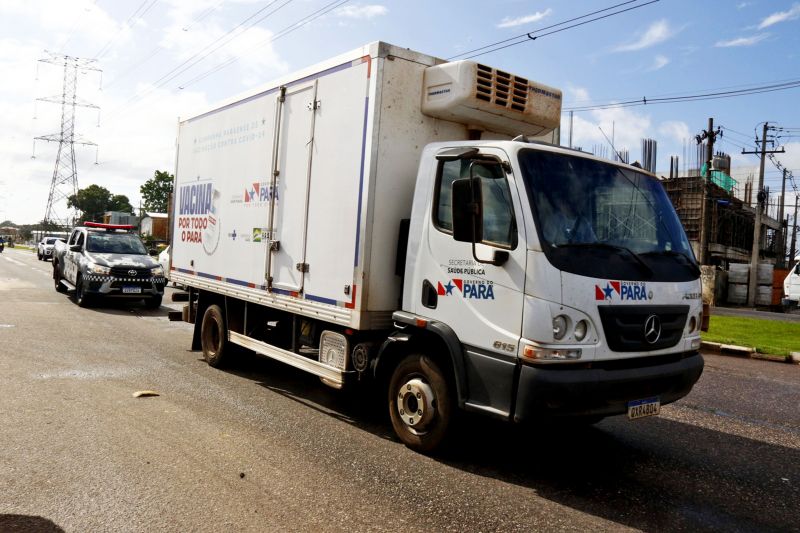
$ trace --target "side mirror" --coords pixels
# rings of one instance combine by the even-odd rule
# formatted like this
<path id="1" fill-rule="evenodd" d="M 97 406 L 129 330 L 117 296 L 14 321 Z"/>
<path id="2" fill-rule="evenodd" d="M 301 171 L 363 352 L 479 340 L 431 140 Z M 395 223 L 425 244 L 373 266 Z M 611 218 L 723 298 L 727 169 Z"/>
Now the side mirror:
<path id="1" fill-rule="evenodd" d="M 69 250 L 73 252 L 81 252 L 82 250 L 82 245 L 80 245 L 74 244 L 69 247 Z"/>
<path id="2" fill-rule="evenodd" d="M 157 256 L 159 253 L 157 249 L 158 248 L 152 248 L 148 249 L 148 254 L 151 256 Z"/>
<path id="3" fill-rule="evenodd" d="M 800 261 L 795 267 L 795 273 L 799 275 L 800 275 Z"/>
<path id="4" fill-rule="evenodd" d="M 473 180 L 469 178 L 463 178 L 452 181 L 452 206 L 453 238 L 460 242 L 479 242 L 483 240 L 482 232 L 483 228 L 482 199 L 482 191 L 479 180 Z"/>

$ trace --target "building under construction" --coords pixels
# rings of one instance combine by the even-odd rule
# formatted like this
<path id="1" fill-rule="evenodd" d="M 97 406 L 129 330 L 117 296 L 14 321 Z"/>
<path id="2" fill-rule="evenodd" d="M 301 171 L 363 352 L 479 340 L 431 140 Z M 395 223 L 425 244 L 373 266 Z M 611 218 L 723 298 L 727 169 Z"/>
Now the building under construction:
<path id="1" fill-rule="evenodd" d="M 677 157 L 672 157 L 669 178 L 663 178 L 663 184 L 678 214 L 696 255 L 702 264 L 719 265 L 726 269 L 730 263 L 749 262 L 752 250 L 756 200 L 766 205 L 762 218 L 762 231 L 760 243 L 762 261 L 773 263 L 782 253 L 781 222 L 772 216 L 773 206 L 767 205 L 769 192 L 759 195 L 753 192 L 752 176 L 741 189 L 738 182 L 731 177 L 730 157 L 722 152 L 714 156 L 711 170 L 696 163 L 704 160 L 706 147 L 702 142 L 698 147 L 694 167 L 680 172 Z"/>

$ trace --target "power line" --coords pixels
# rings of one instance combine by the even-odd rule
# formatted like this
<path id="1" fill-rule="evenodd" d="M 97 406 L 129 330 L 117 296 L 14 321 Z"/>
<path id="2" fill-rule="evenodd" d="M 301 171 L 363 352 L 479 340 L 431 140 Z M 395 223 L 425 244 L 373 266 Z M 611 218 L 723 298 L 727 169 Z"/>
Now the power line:
<path id="1" fill-rule="evenodd" d="M 273 42 L 278 39 L 283 37 L 305 25 L 350 1 L 351 0 L 335 0 L 323 7 L 281 30 L 267 40 L 261 42 L 247 50 L 248 52 L 253 49 L 259 48 L 265 44 Z M 179 86 L 178 89 L 183 89 L 239 61 L 240 57 L 234 57 L 191 79 Z"/>
<path id="2" fill-rule="evenodd" d="M 62 50 L 70 42 L 78 28 L 85 19 L 82 15 L 78 15 L 75 20 L 68 35 L 67 35 L 62 42 L 55 47 L 55 50 Z M 84 10 L 87 11 L 91 11 L 95 7 L 99 0 L 94 0 L 92 6 Z"/>
<path id="3" fill-rule="evenodd" d="M 631 0 L 614 6 L 565 21 L 511 38 L 503 40 L 472 50 L 457 55 L 447 59 L 449 60 L 455 58 L 470 59 L 507 48 L 528 42 L 547 36 L 617 15 L 655 3 L 661 0 L 651 0 L 645 3 L 637 5 L 580 22 L 566 26 L 544 33 L 533 35 L 546 30 L 562 26 L 570 22 L 592 16 L 594 14 L 604 12 L 639 0 Z"/>
<path id="4" fill-rule="evenodd" d="M 126 77 L 147 62 L 165 50 L 162 45 L 157 45 L 137 62 L 117 76 L 109 83 L 106 84 L 106 88 L 116 85 L 122 79 Z M 220 7 L 227 0 L 220 0 L 217 4 L 207 9 L 191 21 L 186 27 L 182 28 L 182 31 L 187 32 L 198 23 L 206 18 Z"/>
<path id="5" fill-rule="evenodd" d="M 134 20 L 142 18 L 159 0 L 143 0 L 139 6 L 129 17 L 123 25 L 121 30 L 115 33 L 113 37 L 105 44 L 95 56 L 94 58 L 99 60 L 101 58 L 113 48 L 113 46 L 120 37 L 124 31 L 126 29 L 130 28 Z"/>
<path id="6" fill-rule="evenodd" d="M 798 88 L 800 88 L 800 80 L 794 80 L 790 82 L 768 85 L 737 90 L 712 92 L 671 97 L 653 98 L 641 97 L 643 98 L 620 102 L 615 102 L 590 106 L 583 106 L 568 108 L 564 108 L 561 112 L 578 111 L 585 111 L 659 104 L 706 100 L 728 98 Z"/>
<path id="7" fill-rule="evenodd" d="M 140 95 L 134 95 L 119 107 L 112 111 L 111 116 L 115 116 L 139 102 L 183 73 L 200 62 L 214 52 L 226 45 L 294 0 L 286 0 L 281 5 L 252 22 L 249 22 L 278 2 L 278 0 L 272 0 L 265 6 L 257 10 L 230 30 L 207 45 L 202 49 L 157 79 L 147 91 Z M 242 31 L 234 35 L 235 31 L 247 25 Z M 232 36 L 227 41 L 217 44 L 228 36 Z"/>

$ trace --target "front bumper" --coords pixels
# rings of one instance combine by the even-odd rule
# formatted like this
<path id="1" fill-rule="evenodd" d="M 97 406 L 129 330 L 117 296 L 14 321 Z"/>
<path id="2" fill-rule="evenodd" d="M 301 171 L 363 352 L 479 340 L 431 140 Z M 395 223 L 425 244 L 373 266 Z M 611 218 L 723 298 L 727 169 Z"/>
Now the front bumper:
<path id="1" fill-rule="evenodd" d="M 647 357 L 587 364 L 522 366 L 519 379 L 514 420 L 518 421 L 546 417 L 593 416 L 608 416 L 626 413 L 628 401 L 658 396 L 662 405 L 673 402 L 687 395 L 702 373 L 704 365 L 702 357 L 698 352 L 689 352 L 670 356 Z"/>
<path id="2" fill-rule="evenodd" d="M 139 278 L 135 279 L 129 278 L 119 278 L 110 276 L 92 275 L 88 275 L 84 278 L 87 283 L 85 290 L 87 294 L 97 296 L 120 298 L 138 298 L 163 295 L 166 279 L 162 277 Z M 126 288 L 132 288 L 139 289 L 139 292 L 125 292 Z"/>

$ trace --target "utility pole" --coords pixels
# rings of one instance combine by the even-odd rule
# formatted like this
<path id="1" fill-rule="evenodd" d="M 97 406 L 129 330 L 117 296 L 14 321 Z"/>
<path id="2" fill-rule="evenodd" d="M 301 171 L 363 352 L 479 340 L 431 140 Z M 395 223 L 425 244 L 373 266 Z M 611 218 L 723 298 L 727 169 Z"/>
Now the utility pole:
<path id="1" fill-rule="evenodd" d="M 787 168 L 783 168 L 783 176 L 782 185 L 779 208 L 779 215 L 778 219 L 781 225 L 780 237 L 780 254 L 778 257 L 778 268 L 783 268 L 785 261 L 786 230 L 787 226 L 784 226 L 784 204 L 786 181 L 788 172 Z"/>
<path id="2" fill-rule="evenodd" d="M 713 150 L 714 142 L 717 136 L 722 136 L 723 134 L 719 126 L 715 132 L 713 126 L 713 118 L 708 118 L 708 129 L 695 137 L 698 145 L 706 140 L 706 158 L 707 176 L 703 184 L 703 200 L 701 206 L 701 218 L 700 253 L 700 264 L 709 264 L 710 260 L 709 247 L 709 236 L 711 225 L 711 218 L 713 210 L 709 207 L 711 174 L 713 161 Z"/>
<path id="3" fill-rule="evenodd" d="M 796 236 L 798 225 L 798 205 L 800 200 L 800 196 L 795 196 L 795 205 L 793 222 L 793 226 L 790 251 L 790 265 L 794 262 L 796 251 Z"/>
<path id="4" fill-rule="evenodd" d="M 742 150 L 742 154 L 760 154 L 760 163 L 759 178 L 755 208 L 753 246 L 751 254 L 750 270 L 748 292 L 748 307 L 754 307 L 755 305 L 757 286 L 757 271 L 760 248 L 760 242 L 763 204 L 762 200 L 765 166 L 765 161 L 767 153 L 784 153 L 785 149 L 767 151 L 766 146 L 768 141 L 767 137 L 767 133 L 770 129 L 768 121 L 763 124 L 762 138 L 760 142 L 761 148 L 759 152 Z"/>

